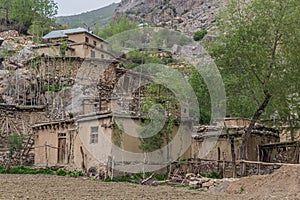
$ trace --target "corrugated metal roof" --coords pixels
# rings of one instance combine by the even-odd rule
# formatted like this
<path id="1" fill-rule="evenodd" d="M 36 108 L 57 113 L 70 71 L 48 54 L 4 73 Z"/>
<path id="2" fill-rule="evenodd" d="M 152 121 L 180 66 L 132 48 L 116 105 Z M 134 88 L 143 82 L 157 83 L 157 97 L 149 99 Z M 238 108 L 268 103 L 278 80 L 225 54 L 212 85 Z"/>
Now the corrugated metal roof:
<path id="1" fill-rule="evenodd" d="M 4 41 L 4 39 L 0 37 L 0 41 Z"/>
<path id="2" fill-rule="evenodd" d="M 88 32 L 89 31 L 83 28 L 79 27 L 79 28 L 72 29 L 60 30 L 53 31 L 47 34 L 42 38 L 45 39 L 49 39 L 53 38 L 66 37 L 68 33 L 69 34 L 84 32 Z"/>
<path id="3" fill-rule="evenodd" d="M 105 41 L 105 40 L 96 35 L 91 32 L 90 33 L 87 29 L 80 27 L 78 28 L 62 30 L 59 30 L 53 31 L 47 34 L 42 38 L 45 39 L 50 39 L 63 37 L 67 37 L 68 34 L 80 33 L 85 32 L 99 39 L 100 40 Z"/>

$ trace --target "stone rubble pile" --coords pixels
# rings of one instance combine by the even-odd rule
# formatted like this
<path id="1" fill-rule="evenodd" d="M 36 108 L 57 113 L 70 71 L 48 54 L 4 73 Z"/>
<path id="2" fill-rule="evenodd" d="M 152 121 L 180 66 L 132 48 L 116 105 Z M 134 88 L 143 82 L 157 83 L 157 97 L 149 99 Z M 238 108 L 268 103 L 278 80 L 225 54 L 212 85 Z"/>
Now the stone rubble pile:
<path id="1" fill-rule="evenodd" d="M 191 173 L 189 173 L 184 176 L 179 175 L 175 175 L 168 180 L 167 182 L 169 185 L 184 186 L 185 186 L 196 189 L 200 189 L 208 191 L 209 190 L 216 190 L 217 187 L 227 184 L 236 180 L 238 179 L 230 178 L 216 179 L 204 177 L 198 174 L 198 175 Z"/>
<path id="2" fill-rule="evenodd" d="M 9 31 L 5 31 L 0 33 L 0 37 L 4 39 L 5 40 L 11 39 L 12 38 L 19 37 L 19 33 L 15 30 L 7 30 Z"/>

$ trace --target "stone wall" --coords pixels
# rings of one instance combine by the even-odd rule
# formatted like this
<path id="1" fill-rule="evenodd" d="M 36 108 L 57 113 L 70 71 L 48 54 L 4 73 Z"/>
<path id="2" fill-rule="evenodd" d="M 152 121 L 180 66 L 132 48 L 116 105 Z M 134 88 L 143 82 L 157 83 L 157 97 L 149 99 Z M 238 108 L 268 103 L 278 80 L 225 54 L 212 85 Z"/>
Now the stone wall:
<path id="1" fill-rule="evenodd" d="M 12 156 L 11 164 L 29 163 L 33 162 L 32 152 L 30 148 L 33 146 L 34 140 L 33 134 L 31 126 L 37 122 L 46 121 L 47 117 L 43 107 L 25 107 L 6 105 L 1 104 L 0 107 L 0 151 L 0 166 L 6 163 L 8 157 L 9 149 L 8 141 L 9 137 L 13 134 L 17 134 L 23 138 L 23 148 L 21 151 L 17 151 Z"/>

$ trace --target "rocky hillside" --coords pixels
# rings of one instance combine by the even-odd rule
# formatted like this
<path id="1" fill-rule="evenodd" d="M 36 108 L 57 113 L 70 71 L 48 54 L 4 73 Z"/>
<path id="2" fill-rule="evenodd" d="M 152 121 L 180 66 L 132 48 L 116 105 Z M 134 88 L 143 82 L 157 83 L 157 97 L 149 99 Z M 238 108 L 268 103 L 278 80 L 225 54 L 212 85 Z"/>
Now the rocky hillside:
<path id="1" fill-rule="evenodd" d="M 216 15 L 221 4 L 221 1 L 217 0 L 157 0 L 153 1 L 143 0 L 123 0 L 118 5 L 115 11 L 115 15 L 119 15 L 126 14 L 129 18 L 140 22 L 145 21 L 149 23 L 153 24 L 167 28 L 171 28 L 185 33 L 191 36 L 195 31 L 203 29 L 210 30 L 215 29 L 215 23 Z"/>
<path id="2" fill-rule="evenodd" d="M 114 11 L 117 5 L 118 4 L 114 3 L 110 5 L 99 9 L 88 12 L 83 13 L 78 15 L 66 16 L 56 17 L 56 22 L 60 24 L 66 25 L 70 28 L 81 27 L 85 24 L 93 29 L 96 24 L 100 28 L 111 21 L 113 16 Z"/>

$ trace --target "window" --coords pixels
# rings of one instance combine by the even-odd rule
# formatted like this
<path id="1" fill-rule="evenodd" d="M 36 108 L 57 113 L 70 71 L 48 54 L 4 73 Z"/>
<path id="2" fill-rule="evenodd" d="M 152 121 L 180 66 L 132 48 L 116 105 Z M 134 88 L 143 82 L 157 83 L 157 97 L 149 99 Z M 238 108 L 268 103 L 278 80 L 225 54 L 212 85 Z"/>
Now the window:
<path id="1" fill-rule="evenodd" d="M 91 58 L 95 58 L 95 51 L 92 51 L 91 49 Z"/>
<path id="2" fill-rule="evenodd" d="M 58 137 L 66 137 L 66 133 L 58 133 Z"/>
<path id="3" fill-rule="evenodd" d="M 101 49 L 103 49 L 103 44 L 101 44 Z"/>
<path id="4" fill-rule="evenodd" d="M 97 44 L 97 42 L 95 41 L 93 41 L 94 46 L 98 45 Z"/>
<path id="5" fill-rule="evenodd" d="M 97 144 L 98 142 L 98 127 L 91 127 L 90 142 L 92 144 Z"/>
<path id="6" fill-rule="evenodd" d="M 85 37 L 85 42 L 88 43 L 89 43 L 89 38 L 87 37 Z"/>
<path id="7" fill-rule="evenodd" d="M 104 55 L 102 54 L 101 53 L 101 58 L 104 59 Z"/>

